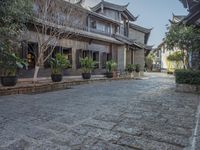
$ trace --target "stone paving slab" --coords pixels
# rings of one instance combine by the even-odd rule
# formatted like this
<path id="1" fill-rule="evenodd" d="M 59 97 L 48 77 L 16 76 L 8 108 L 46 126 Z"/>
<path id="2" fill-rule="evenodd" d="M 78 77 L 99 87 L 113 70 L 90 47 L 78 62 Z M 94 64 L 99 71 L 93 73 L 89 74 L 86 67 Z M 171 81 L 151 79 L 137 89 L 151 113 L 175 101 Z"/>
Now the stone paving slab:
<path id="1" fill-rule="evenodd" d="M 200 99 L 199 95 L 186 93 L 175 93 L 174 77 L 161 74 L 148 74 L 148 78 L 144 80 L 129 80 L 105 82 L 95 82 L 91 84 L 75 86 L 71 89 L 47 93 L 30 95 L 4 96 L 0 97 L 0 150 L 130 150 L 200 150 L 200 122 L 197 122 L 197 118 L 200 117 L 197 112 Z"/>

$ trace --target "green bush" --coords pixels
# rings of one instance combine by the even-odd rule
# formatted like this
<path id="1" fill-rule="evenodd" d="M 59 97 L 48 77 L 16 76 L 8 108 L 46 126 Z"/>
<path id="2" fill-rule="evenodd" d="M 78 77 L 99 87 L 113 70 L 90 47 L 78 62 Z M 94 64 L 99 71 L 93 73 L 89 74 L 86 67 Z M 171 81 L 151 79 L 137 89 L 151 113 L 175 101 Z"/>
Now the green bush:
<path id="1" fill-rule="evenodd" d="M 117 63 L 113 60 L 108 61 L 106 62 L 106 66 L 107 72 L 112 72 L 117 70 Z"/>
<path id="2" fill-rule="evenodd" d="M 135 69 L 137 67 L 133 64 L 128 64 L 126 67 L 125 71 L 130 72 L 128 73 L 132 73 Z"/>
<path id="3" fill-rule="evenodd" d="M 95 65 L 95 62 L 93 61 L 94 60 L 88 57 L 84 57 L 86 58 L 81 58 L 81 66 L 83 73 L 92 73 L 90 72 L 94 69 Z"/>
<path id="4" fill-rule="evenodd" d="M 187 70 L 179 69 L 181 70 L 177 70 L 175 71 L 176 83 L 181 84 L 187 84 L 196 85 L 200 85 L 200 71 Z"/>
<path id="5" fill-rule="evenodd" d="M 136 72 L 140 72 L 140 64 L 136 64 L 135 66 L 135 70 Z"/>
<path id="6" fill-rule="evenodd" d="M 70 67 L 70 63 L 68 59 L 64 58 L 66 57 L 64 56 L 60 53 L 57 53 L 55 58 L 51 58 L 51 61 L 50 59 L 52 74 L 56 75 L 54 74 L 62 74 L 63 69 Z"/>

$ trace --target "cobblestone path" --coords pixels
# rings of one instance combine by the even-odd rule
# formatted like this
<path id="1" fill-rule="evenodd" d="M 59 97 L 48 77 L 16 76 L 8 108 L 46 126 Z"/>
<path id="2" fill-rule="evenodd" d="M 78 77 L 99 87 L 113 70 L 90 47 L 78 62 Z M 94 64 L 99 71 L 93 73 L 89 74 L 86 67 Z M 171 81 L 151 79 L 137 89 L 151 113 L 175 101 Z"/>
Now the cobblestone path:
<path id="1" fill-rule="evenodd" d="M 83 150 L 176 150 L 181 150 L 185 149 L 190 150 L 195 149 L 200 150 L 200 140 L 198 137 L 199 130 L 197 121 L 198 107 L 200 99 L 199 95 L 175 92 L 175 86 L 173 77 L 160 74 L 148 74 L 149 78 L 142 80 L 117 81 L 96 83 L 85 85 L 76 86 L 70 89 L 55 92 L 32 95 L 21 95 L 0 97 L 0 150 Z"/>

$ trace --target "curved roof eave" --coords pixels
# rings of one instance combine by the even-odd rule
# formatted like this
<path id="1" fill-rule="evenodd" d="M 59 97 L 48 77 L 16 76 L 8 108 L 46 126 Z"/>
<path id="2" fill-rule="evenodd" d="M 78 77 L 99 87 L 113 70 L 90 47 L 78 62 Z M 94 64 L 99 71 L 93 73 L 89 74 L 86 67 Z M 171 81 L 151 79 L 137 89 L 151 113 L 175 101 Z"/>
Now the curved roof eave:
<path id="1" fill-rule="evenodd" d="M 137 17 L 134 16 L 127 8 L 129 5 L 129 3 L 125 5 L 119 5 L 111 3 L 104 1 L 101 2 L 96 5 L 97 6 L 91 7 L 90 6 L 91 11 L 97 12 L 96 11 L 100 9 L 101 9 L 101 5 L 102 5 L 106 8 L 112 9 L 115 10 L 126 13 L 127 16 L 129 17 L 130 21 L 136 21 Z"/>

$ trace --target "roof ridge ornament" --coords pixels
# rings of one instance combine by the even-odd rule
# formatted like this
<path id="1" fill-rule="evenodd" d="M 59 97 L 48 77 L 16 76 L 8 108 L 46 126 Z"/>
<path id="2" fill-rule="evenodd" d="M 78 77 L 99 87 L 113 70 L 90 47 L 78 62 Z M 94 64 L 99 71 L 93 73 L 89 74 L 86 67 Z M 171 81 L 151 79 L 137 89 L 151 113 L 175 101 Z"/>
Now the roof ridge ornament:
<path id="1" fill-rule="evenodd" d="M 123 6 L 127 8 L 130 4 L 129 1 L 126 5 Z"/>

